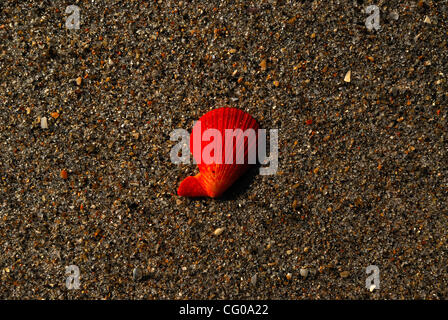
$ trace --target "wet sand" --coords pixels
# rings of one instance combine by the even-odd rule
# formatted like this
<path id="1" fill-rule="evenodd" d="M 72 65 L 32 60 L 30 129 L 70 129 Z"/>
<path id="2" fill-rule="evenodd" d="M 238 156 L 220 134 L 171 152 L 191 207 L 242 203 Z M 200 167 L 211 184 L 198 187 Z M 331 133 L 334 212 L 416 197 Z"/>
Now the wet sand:
<path id="1" fill-rule="evenodd" d="M 94 1 L 0 2 L 0 299 L 444 299 L 448 297 L 447 203 L 448 189 L 447 123 L 448 5 L 434 1 L 379 1 L 381 29 L 368 31 L 365 24 L 369 2 L 359 1 Z M 279 129 L 279 169 L 276 175 L 260 176 L 256 168 L 243 177 L 220 199 L 186 199 L 175 195 L 180 180 L 198 171 L 194 165 L 175 165 L 170 160 L 170 133 L 179 127 L 190 131 L 194 121 L 211 109 L 226 106 L 238 107 L 252 114 L 265 129 Z M 81 29 L 68 30 L 65 24 L 65 7 L 71 3 L 80 6 Z M 380 289 L 370 292 L 366 287 L 366 267 L 376 264 L 380 272 Z M 71 264 L 80 268 L 80 289 L 67 290 L 65 268 Z M 47 119 L 47 128 L 41 128 L 42 117 Z"/>

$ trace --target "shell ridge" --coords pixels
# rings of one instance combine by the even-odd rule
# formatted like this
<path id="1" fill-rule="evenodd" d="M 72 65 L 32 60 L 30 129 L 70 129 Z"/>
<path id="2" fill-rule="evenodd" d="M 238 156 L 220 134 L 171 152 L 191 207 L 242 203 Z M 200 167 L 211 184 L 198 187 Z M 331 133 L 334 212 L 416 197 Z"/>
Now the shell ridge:
<path id="1" fill-rule="evenodd" d="M 234 109 L 233 108 L 231 117 L 229 117 L 229 123 L 227 127 L 229 129 L 235 129 L 235 126 L 238 124 L 238 120 L 242 112 L 238 109 Z M 235 152 L 235 150 L 234 145 L 231 151 L 231 160 L 229 164 L 225 167 L 222 173 L 223 176 L 235 174 L 232 170 L 234 162 Z M 230 120 L 236 118 L 237 120 L 232 124 Z M 230 142 L 226 141 L 226 144 Z M 233 179 L 233 177 L 230 178 Z"/>
<path id="2" fill-rule="evenodd" d="M 228 125 L 229 129 L 242 129 L 234 136 L 232 136 L 230 141 L 226 140 L 224 144 L 233 143 L 233 148 L 232 153 L 230 156 L 232 160 L 230 164 L 225 166 L 221 172 L 220 176 L 231 176 L 232 180 L 236 177 L 237 178 L 242 174 L 241 172 L 247 170 L 248 164 L 245 159 L 248 158 L 248 151 L 250 146 L 248 140 L 247 147 L 245 149 L 246 143 L 245 145 L 244 131 L 250 128 L 254 129 L 257 127 L 256 122 L 250 115 L 239 109 L 234 109 L 236 110 L 232 110 L 234 114 L 237 112 L 235 124 L 234 126 Z M 238 164 L 237 162 L 239 153 L 243 153 L 243 164 Z M 238 170 L 233 169 L 238 167 Z M 230 119 L 233 117 L 229 117 Z"/>
<path id="3" fill-rule="evenodd" d="M 225 132 L 230 126 L 230 118 L 231 120 L 235 110 L 227 108 L 226 107 L 223 111 L 222 116 L 223 127 L 221 132 L 223 140 L 223 150 L 224 156 L 227 157 L 226 150 L 226 141 Z M 220 168 L 219 173 L 217 176 L 218 179 L 221 180 L 225 177 L 227 167 L 226 162 L 227 162 L 225 157 L 224 162 L 224 167 Z"/>

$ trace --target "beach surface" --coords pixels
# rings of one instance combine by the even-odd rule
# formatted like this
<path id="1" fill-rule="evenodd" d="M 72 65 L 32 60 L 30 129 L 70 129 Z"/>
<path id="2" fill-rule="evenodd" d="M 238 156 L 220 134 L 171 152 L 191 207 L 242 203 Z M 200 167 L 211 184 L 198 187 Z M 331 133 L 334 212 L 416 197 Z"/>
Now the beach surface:
<path id="1" fill-rule="evenodd" d="M 166 1 L 3 1 L 0 7 L 0 299 L 448 299 L 448 206 L 448 142 L 447 125 L 448 103 L 448 4 L 440 1 Z M 256 166 L 234 184 L 221 199 L 192 199 L 176 196 L 179 182 L 198 171 L 194 164 L 172 164 L 170 133 L 180 128 L 190 131 L 194 122 L 211 109 L 225 106 L 236 107 L 249 112 L 265 130 L 278 129 L 278 171 L 272 175 L 260 175 Z M 368 5 L 379 6 L 379 28 L 367 29 Z M 378 266 L 376 288 L 366 285 L 368 266 Z M 76 29 L 76 10 L 71 5 L 79 7 L 80 29 Z"/>

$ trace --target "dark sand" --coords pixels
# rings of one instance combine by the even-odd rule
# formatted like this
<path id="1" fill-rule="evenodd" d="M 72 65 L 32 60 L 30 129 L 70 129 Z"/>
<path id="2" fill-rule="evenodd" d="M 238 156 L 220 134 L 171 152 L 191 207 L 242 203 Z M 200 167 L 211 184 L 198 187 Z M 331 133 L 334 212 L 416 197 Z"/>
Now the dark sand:
<path id="1" fill-rule="evenodd" d="M 448 5 L 446 1 L 379 1 L 381 30 L 369 32 L 365 26 L 367 1 L 181 1 L 0 1 L 0 298 L 5 299 L 337 299 L 448 299 L 447 200 L 448 192 L 447 143 Z M 176 165 L 170 162 L 170 133 L 177 128 L 191 129 L 193 122 L 210 109 L 224 106 L 239 107 L 251 113 L 265 129 L 279 129 L 279 172 L 274 176 L 262 176 L 250 171 L 220 200 L 179 198 L 175 193 L 181 179 L 198 171 L 194 165 Z M 81 30 L 66 30 L 64 17 L 67 4 L 81 7 Z M 79 290 L 66 290 L 65 266 L 78 265 L 81 274 Z M 366 266 L 377 265 L 380 270 L 380 290 L 366 290 Z M 41 129 L 40 117 L 48 117 L 48 129 Z M 222 226 L 226 229 L 217 237 L 213 232 Z M 143 275 L 133 279 L 134 267 Z M 300 275 L 301 268 L 309 270 L 306 278 Z M 351 83 L 343 82 L 350 69 Z"/>

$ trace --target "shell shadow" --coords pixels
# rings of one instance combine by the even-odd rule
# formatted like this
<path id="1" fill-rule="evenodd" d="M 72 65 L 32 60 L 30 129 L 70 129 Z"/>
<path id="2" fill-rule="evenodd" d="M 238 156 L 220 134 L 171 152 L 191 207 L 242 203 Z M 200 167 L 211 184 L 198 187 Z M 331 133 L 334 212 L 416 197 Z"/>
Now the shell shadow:
<path id="1" fill-rule="evenodd" d="M 218 198 L 217 198 L 211 199 L 220 202 L 227 201 L 233 201 L 248 193 L 250 191 L 250 187 L 254 180 L 257 175 L 259 175 L 259 169 L 261 166 L 258 162 L 252 166 L 232 185 Z M 191 202 L 208 200 L 208 201 L 212 198 L 206 197 L 186 197 Z"/>
<path id="2" fill-rule="evenodd" d="M 246 172 L 227 190 L 224 193 L 220 198 L 214 199 L 220 201 L 232 201 L 237 199 L 246 194 L 250 191 L 250 187 L 254 180 L 257 175 L 259 175 L 259 167 L 262 165 L 258 164 L 254 165 Z"/>

